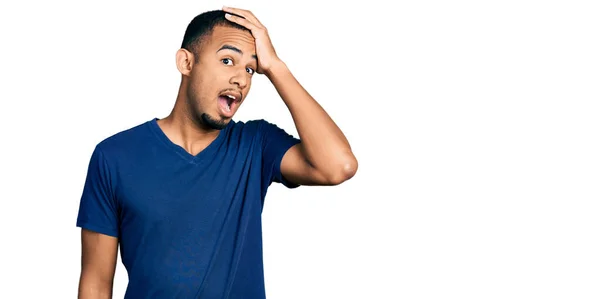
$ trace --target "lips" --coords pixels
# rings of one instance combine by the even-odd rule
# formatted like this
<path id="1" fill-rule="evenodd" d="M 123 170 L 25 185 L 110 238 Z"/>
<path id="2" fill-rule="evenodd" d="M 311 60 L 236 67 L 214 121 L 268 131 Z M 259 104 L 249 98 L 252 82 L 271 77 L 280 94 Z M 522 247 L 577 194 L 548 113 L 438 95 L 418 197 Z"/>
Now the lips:
<path id="1" fill-rule="evenodd" d="M 242 96 L 241 92 L 238 92 L 230 90 L 231 91 L 226 91 L 219 94 L 220 97 L 225 97 L 229 100 L 227 101 L 236 102 L 240 102 L 242 98 Z"/>

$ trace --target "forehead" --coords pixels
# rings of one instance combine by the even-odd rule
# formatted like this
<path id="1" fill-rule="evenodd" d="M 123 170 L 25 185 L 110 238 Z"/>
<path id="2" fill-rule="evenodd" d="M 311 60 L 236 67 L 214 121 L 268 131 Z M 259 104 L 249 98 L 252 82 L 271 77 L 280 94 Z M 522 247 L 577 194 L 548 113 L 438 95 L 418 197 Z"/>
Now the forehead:
<path id="1" fill-rule="evenodd" d="M 255 41 L 253 37 L 250 32 L 236 28 L 225 26 L 220 25 L 214 27 L 211 34 L 206 41 L 208 48 L 217 49 L 224 45 L 229 45 L 237 47 L 241 49 L 245 53 L 254 54 Z"/>

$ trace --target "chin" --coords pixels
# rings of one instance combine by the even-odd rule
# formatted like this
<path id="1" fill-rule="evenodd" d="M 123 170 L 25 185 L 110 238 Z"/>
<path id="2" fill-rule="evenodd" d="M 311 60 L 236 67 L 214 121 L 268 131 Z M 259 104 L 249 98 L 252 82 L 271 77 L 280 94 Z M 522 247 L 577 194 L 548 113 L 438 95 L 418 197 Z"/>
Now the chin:
<path id="1" fill-rule="evenodd" d="M 223 129 L 228 125 L 231 120 L 231 118 L 225 118 L 219 115 L 220 116 L 215 117 L 210 115 L 204 112 L 201 116 L 202 123 L 206 126 L 212 129 L 218 130 L 222 130 Z"/>

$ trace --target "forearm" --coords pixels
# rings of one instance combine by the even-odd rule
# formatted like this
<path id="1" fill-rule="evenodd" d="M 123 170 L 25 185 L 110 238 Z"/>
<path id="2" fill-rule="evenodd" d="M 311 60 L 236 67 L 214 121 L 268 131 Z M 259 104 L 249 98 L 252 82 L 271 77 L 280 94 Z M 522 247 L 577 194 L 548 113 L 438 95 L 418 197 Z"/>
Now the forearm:
<path id="1" fill-rule="evenodd" d="M 333 177 L 343 176 L 348 177 L 353 175 L 357 167 L 357 163 L 347 138 L 328 114 L 321 106 L 301 85 L 283 62 L 279 62 L 270 68 L 266 75 L 272 83 L 288 108 L 290 112 L 301 140 L 305 156 L 310 164 L 326 176 Z"/>

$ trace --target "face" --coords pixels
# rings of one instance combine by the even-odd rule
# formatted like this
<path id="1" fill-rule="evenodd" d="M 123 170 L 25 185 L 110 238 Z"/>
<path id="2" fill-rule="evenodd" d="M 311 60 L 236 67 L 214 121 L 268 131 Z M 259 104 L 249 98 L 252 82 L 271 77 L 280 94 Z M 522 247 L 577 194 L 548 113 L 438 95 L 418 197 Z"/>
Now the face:
<path id="1" fill-rule="evenodd" d="M 212 34 L 204 39 L 198 52 L 198 61 L 194 64 L 194 57 L 189 64 L 189 69 L 182 71 L 185 81 L 187 109 L 194 122 L 200 126 L 219 130 L 225 128 L 237 111 L 250 90 L 252 76 L 257 68 L 257 60 L 255 52 L 255 44 L 253 36 L 249 32 L 234 28 L 223 26 L 215 26 Z"/>

